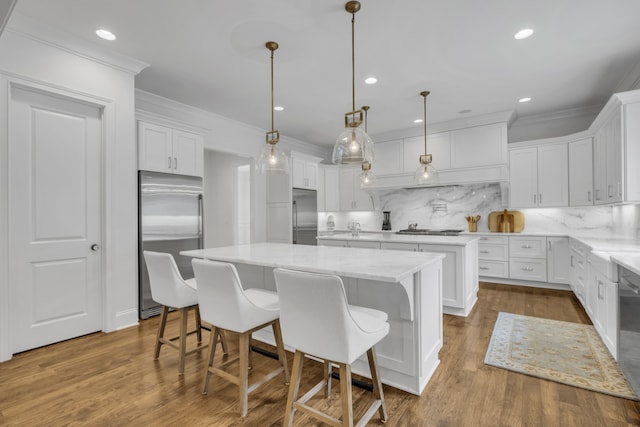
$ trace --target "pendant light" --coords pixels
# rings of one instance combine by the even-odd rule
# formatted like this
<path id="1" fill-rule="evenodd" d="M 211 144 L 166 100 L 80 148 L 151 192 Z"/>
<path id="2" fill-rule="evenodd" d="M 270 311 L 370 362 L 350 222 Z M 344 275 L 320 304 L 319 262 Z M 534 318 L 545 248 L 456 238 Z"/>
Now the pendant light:
<path id="1" fill-rule="evenodd" d="M 371 164 L 366 158 L 366 153 L 367 152 L 363 152 L 365 159 L 362 163 L 361 167 L 362 171 L 359 175 L 360 188 L 367 188 L 373 186 L 375 183 L 376 179 L 375 175 L 371 171 Z M 364 114 L 365 134 L 368 131 L 367 126 L 368 110 L 371 108 L 368 106 L 363 106 L 361 110 L 364 110 Z M 366 151 L 366 146 L 364 150 Z"/>
<path id="2" fill-rule="evenodd" d="M 424 115 L 423 119 L 424 129 L 424 154 L 419 157 L 420 166 L 418 168 L 414 176 L 414 184 L 419 185 L 436 184 L 438 181 L 438 173 L 431 163 L 432 163 L 432 155 L 427 153 L 427 131 L 426 108 L 426 99 L 430 92 L 428 91 L 424 91 L 420 93 L 424 100 Z"/>
<path id="3" fill-rule="evenodd" d="M 279 131 L 274 129 L 274 81 L 273 74 L 274 52 L 280 46 L 274 41 L 269 41 L 264 44 L 271 53 L 271 131 L 266 132 L 266 144 L 263 148 L 256 164 L 256 168 L 260 173 L 279 174 L 289 174 L 290 168 L 289 161 L 285 153 L 277 145 L 280 136 Z"/>
<path id="4" fill-rule="evenodd" d="M 345 10 L 352 15 L 352 111 L 345 114 L 345 130 L 338 137 L 334 146 L 332 158 L 333 163 L 340 164 L 357 164 L 366 161 L 373 165 L 375 157 L 372 141 L 365 131 L 359 128 L 363 120 L 363 110 L 355 110 L 355 43 L 354 41 L 355 13 L 359 11 L 361 7 L 360 2 L 356 1 L 350 1 L 345 4 Z"/>

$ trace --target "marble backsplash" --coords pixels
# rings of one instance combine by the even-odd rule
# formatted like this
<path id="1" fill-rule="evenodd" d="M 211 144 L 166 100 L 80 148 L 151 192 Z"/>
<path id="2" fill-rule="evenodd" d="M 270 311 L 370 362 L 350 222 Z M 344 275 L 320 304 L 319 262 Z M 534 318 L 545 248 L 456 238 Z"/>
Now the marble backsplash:
<path id="1" fill-rule="evenodd" d="M 349 221 L 358 221 L 363 230 L 381 230 L 383 211 L 390 211 L 393 230 L 406 229 L 409 223 L 417 223 L 419 228 L 444 228 L 468 230 L 466 216 L 481 215 L 477 231 L 488 231 L 487 218 L 490 212 L 504 210 L 506 197 L 499 183 L 464 185 L 426 188 L 385 190 L 373 192 L 375 211 L 365 212 L 319 212 L 319 231 L 327 231 L 326 223 L 330 214 L 333 218 L 337 229 L 346 229 Z M 582 207 L 521 209 L 525 217 L 525 231 L 556 233 L 576 233 L 597 236 L 605 236 L 613 234 L 635 238 L 640 237 L 640 205 L 626 205 L 614 207 Z"/>

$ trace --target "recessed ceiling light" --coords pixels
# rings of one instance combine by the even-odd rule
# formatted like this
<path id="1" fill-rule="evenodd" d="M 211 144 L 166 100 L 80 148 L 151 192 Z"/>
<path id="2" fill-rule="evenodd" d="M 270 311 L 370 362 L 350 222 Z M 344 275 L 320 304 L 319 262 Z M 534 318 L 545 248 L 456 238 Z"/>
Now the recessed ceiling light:
<path id="1" fill-rule="evenodd" d="M 467 114 L 473 111 L 470 109 L 464 109 L 457 112 L 460 114 Z"/>
<path id="2" fill-rule="evenodd" d="M 528 97 L 520 98 L 518 102 L 523 103 L 531 101 L 532 98 Z"/>
<path id="3" fill-rule="evenodd" d="M 365 83 L 368 84 L 374 84 L 378 82 L 377 78 L 373 77 L 369 77 L 365 79 Z"/>
<path id="4" fill-rule="evenodd" d="M 518 40 L 525 39 L 531 36 L 534 32 L 534 30 L 529 28 L 525 29 L 523 29 L 517 32 L 514 36 L 514 38 Z"/>
<path id="5" fill-rule="evenodd" d="M 111 32 L 105 29 L 99 29 L 95 32 L 99 37 L 105 40 L 112 41 L 116 39 L 116 35 Z"/>
<path id="6" fill-rule="evenodd" d="M 284 109 L 284 107 L 280 106 L 275 106 L 274 109 L 276 111 L 283 111 Z"/>
<path id="7" fill-rule="evenodd" d="M 417 124 L 419 123 L 422 123 L 423 121 L 423 119 L 416 119 L 412 122 Z"/>

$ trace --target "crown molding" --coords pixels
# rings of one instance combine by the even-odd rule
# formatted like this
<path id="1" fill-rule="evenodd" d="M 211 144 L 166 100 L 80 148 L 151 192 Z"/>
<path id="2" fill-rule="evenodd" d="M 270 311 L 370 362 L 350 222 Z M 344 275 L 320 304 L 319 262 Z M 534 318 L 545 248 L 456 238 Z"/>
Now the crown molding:
<path id="1" fill-rule="evenodd" d="M 625 75 L 617 85 L 615 88 L 614 92 L 620 92 L 629 91 L 633 90 L 640 89 L 640 59 L 635 64 L 631 65 Z"/>
<path id="2" fill-rule="evenodd" d="M 603 106 L 601 103 L 597 105 L 592 105 L 584 107 L 571 108 L 562 110 L 518 117 L 516 121 L 513 123 L 512 127 L 516 127 L 536 125 L 553 120 L 558 120 L 569 119 L 579 117 L 594 117 L 599 113 Z"/>
<path id="3" fill-rule="evenodd" d="M 55 48 L 93 61 L 132 75 L 136 75 L 145 68 L 149 66 L 149 64 L 134 58 L 112 51 L 97 43 L 93 43 L 82 39 L 43 23 L 32 19 L 18 13 L 13 13 L 4 31 L 13 33 Z"/>

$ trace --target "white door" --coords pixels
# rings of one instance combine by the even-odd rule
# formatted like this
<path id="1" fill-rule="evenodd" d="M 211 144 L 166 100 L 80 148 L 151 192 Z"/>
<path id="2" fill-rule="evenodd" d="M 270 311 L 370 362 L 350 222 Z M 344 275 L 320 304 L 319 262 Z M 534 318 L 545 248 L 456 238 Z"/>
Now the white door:
<path id="1" fill-rule="evenodd" d="M 26 89 L 12 88 L 9 115 L 9 168 L 10 290 L 12 325 L 11 351 L 15 353 L 97 331 L 102 329 L 101 258 L 99 245 L 101 241 L 101 164 L 102 114 L 101 109 L 78 101 Z"/>

